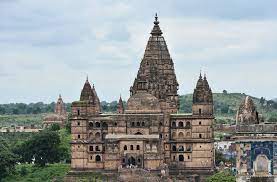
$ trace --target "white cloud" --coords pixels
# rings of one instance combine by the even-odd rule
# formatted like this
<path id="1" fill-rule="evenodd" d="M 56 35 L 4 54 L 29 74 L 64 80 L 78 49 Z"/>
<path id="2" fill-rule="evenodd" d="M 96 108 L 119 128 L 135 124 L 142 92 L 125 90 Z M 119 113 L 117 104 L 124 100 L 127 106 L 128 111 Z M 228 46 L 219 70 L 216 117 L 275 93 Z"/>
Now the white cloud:
<path id="1" fill-rule="evenodd" d="M 138 3 L 126 1 L 95 1 L 85 0 L 77 3 L 73 0 L 51 1 L 41 1 L 27 0 L 0 4 L 0 14 L 2 18 L 0 25 L 0 87 L 2 95 L 2 103 L 10 102 L 53 101 L 60 92 L 67 102 L 77 100 L 87 73 L 92 82 L 95 83 L 98 94 L 102 100 L 117 100 L 120 92 L 126 100 L 129 95 L 129 89 L 136 75 L 152 26 L 154 12 L 152 2 L 144 1 Z M 184 6 L 176 1 L 171 6 L 168 2 L 154 7 L 161 14 L 160 23 L 172 57 L 175 63 L 175 68 L 180 87 L 180 94 L 192 92 L 201 69 L 207 72 L 210 84 L 214 91 L 218 92 L 224 90 L 250 93 L 255 96 L 276 97 L 277 87 L 274 80 L 277 57 L 275 49 L 277 45 L 277 16 L 271 15 L 266 18 L 253 11 L 234 17 L 222 17 L 222 12 L 214 12 L 208 11 L 195 14 L 199 9 L 191 5 Z M 221 8 L 225 9 L 224 4 L 220 3 Z M 185 8 L 196 8 L 194 11 Z M 205 10 L 205 6 L 200 8 Z"/>

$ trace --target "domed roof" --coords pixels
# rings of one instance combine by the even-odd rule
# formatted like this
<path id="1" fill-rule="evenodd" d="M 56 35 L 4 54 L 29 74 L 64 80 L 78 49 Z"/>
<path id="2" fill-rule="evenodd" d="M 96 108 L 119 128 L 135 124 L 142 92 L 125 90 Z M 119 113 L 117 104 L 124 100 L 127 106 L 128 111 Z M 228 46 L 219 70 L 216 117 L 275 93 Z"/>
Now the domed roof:
<path id="1" fill-rule="evenodd" d="M 161 112 L 160 104 L 158 99 L 154 96 L 150 94 L 145 91 L 140 91 L 130 97 L 127 102 L 127 106 L 126 113 L 156 113 Z"/>
<path id="2" fill-rule="evenodd" d="M 46 115 L 43 119 L 43 121 L 62 121 L 66 119 L 66 116 L 65 115 L 61 115 L 53 113 L 51 114 Z"/>

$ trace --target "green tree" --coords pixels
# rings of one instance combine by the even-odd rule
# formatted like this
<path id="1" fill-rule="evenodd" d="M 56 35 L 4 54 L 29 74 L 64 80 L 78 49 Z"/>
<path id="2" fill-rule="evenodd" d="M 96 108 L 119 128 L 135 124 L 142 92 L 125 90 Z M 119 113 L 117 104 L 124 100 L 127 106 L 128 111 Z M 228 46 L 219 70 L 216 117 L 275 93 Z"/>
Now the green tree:
<path id="1" fill-rule="evenodd" d="M 31 163 L 33 160 L 36 165 L 41 166 L 45 166 L 45 164 L 49 163 L 60 162 L 60 160 L 64 154 L 64 149 L 59 148 L 60 142 L 61 144 L 60 138 L 57 132 L 48 130 L 44 130 L 25 142 L 15 149 L 15 151 L 21 158 L 20 162 L 24 162 Z"/>
<path id="2" fill-rule="evenodd" d="M 219 172 L 207 178 L 207 182 L 235 182 L 236 180 L 235 176 L 232 175 L 230 171 L 221 171 L 223 172 Z"/>
<path id="3" fill-rule="evenodd" d="M 60 125 L 56 123 L 54 123 L 50 126 L 49 130 L 53 131 L 57 131 L 60 130 Z"/>
<path id="4" fill-rule="evenodd" d="M 17 157 L 10 149 L 8 145 L 4 139 L 2 138 L 0 138 L 0 181 L 7 175 L 11 173 L 15 170 L 15 166 L 17 158 Z"/>

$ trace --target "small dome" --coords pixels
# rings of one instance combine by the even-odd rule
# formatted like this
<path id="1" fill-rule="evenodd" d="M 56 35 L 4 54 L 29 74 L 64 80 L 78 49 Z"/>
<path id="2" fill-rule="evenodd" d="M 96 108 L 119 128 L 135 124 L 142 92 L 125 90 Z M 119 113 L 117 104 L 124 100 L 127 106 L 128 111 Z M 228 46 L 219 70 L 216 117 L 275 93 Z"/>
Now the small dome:
<path id="1" fill-rule="evenodd" d="M 160 104 L 158 99 L 154 96 L 150 94 L 145 91 L 140 91 L 130 97 L 127 102 L 127 106 L 126 113 L 156 113 L 161 112 Z"/>

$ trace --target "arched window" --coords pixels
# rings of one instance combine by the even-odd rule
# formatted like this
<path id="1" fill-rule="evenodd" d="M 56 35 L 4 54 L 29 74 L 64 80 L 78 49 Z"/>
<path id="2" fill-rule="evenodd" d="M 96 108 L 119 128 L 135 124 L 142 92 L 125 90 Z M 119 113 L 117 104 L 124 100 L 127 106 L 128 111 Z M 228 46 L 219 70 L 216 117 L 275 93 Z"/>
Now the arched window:
<path id="1" fill-rule="evenodd" d="M 145 122 L 142 122 L 142 126 L 145 126 Z"/>
<path id="2" fill-rule="evenodd" d="M 125 144 L 124 146 L 124 150 L 127 150 L 127 146 Z"/>
<path id="3" fill-rule="evenodd" d="M 137 126 L 140 126 L 140 122 L 137 122 Z"/>
<path id="4" fill-rule="evenodd" d="M 93 139 L 94 138 L 94 134 L 93 133 L 89 133 L 89 139 Z"/>
<path id="5" fill-rule="evenodd" d="M 176 137 L 176 132 L 172 132 L 172 138 L 175 139 Z"/>
<path id="6" fill-rule="evenodd" d="M 174 162 L 176 159 L 176 157 L 174 155 L 173 158 Z"/>
<path id="7" fill-rule="evenodd" d="M 130 147 L 130 150 L 133 150 L 134 149 L 132 144 Z"/>
<path id="8" fill-rule="evenodd" d="M 188 145 L 187 147 L 186 145 L 186 151 L 192 151 L 192 145 Z"/>
<path id="9" fill-rule="evenodd" d="M 178 150 L 180 151 L 184 151 L 184 147 L 183 146 L 179 146 Z"/>
<path id="10" fill-rule="evenodd" d="M 93 122 L 89 122 L 89 128 L 92 128 L 93 126 Z"/>
<path id="11" fill-rule="evenodd" d="M 96 122 L 95 124 L 97 128 L 101 127 L 101 126 L 100 122 Z"/>
<path id="12" fill-rule="evenodd" d="M 201 115 L 201 109 L 199 109 L 199 115 Z"/>
<path id="13" fill-rule="evenodd" d="M 105 122 L 103 122 L 102 125 L 103 128 L 106 129 L 108 128 L 108 124 Z"/>
<path id="14" fill-rule="evenodd" d="M 78 108 L 77 113 L 78 117 L 80 114 L 80 110 Z"/>
<path id="15" fill-rule="evenodd" d="M 116 123 L 115 121 L 114 126 L 117 126 L 117 122 Z"/>
<path id="16" fill-rule="evenodd" d="M 82 136 L 78 135 L 78 139 L 82 138 L 80 137 Z"/>
<path id="17" fill-rule="evenodd" d="M 133 123 L 132 121 L 131 126 L 134 127 L 135 125 L 134 121 Z"/>
<path id="18" fill-rule="evenodd" d="M 140 145 L 137 145 L 136 149 L 139 150 L 140 150 Z"/>
<path id="19" fill-rule="evenodd" d="M 176 122 L 174 121 L 173 120 L 172 125 L 173 128 L 176 127 Z"/>
<path id="20" fill-rule="evenodd" d="M 172 147 L 172 151 L 176 151 L 177 149 L 176 150 L 176 145 L 173 145 Z"/>
<path id="21" fill-rule="evenodd" d="M 182 121 L 178 123 L 179 128 L 180 127 L 184 127 L 184 125 Z"/>
<path id="22" fill-rule="evenodd" d="M 96 140 L 97 139 L 100 139 L 100 133 L 98 131 L 95 135 Z"/>
<path id="23" fill-rule="evenodd" d="M 202 138 L 202 134 L 199 134 L 199 138 Z"/>
<path id="24" fill-rule="evenodd" d="M 189 154 L 187 158 L 190 159 L 190 158 Z"/>
<path id="25" fill-rule="evenodd" d="M 93 146 L 90 146 L 89 149 L 89 151 L 93 151 Z"/>
<path id="26" fill-rule="evenodd" d="M 186 122 L 186 124 L 185 128 L 191 128 L 191 123 L 190 122 Z"/>
<path id="27" fill-rule="evenodd" d="M 199 125 L 201 125 L 202 124 L 200 120 Z"/>
<path id="28" fill-rule="evenodd" d="M 179 132 L 178 137 L 180 139 L 184 138 L 184 136 L 183 132 Z"/>
<path id="29" fill-rule="evenodd" d="M 190 132 L 187 132 L 186 135 L 187 137 L 190 136 Z"/>
<path id="30" fill-rule="evenodd" d="M 78 120 L 77 125 L 80 126 L 80 122 Z"/>
<path id="31" fill-rule="evenodd" d="M 95 157 L 95 161 L 98 162 L 102 161 L 101 160 L 101 156 L 100 155 L 96 155 Z"/>
<path id="32" fill-rule="evenodd" d="M 184 161 L 184 156 L 183 155 L 179 155 L 179 161 Z"/>

